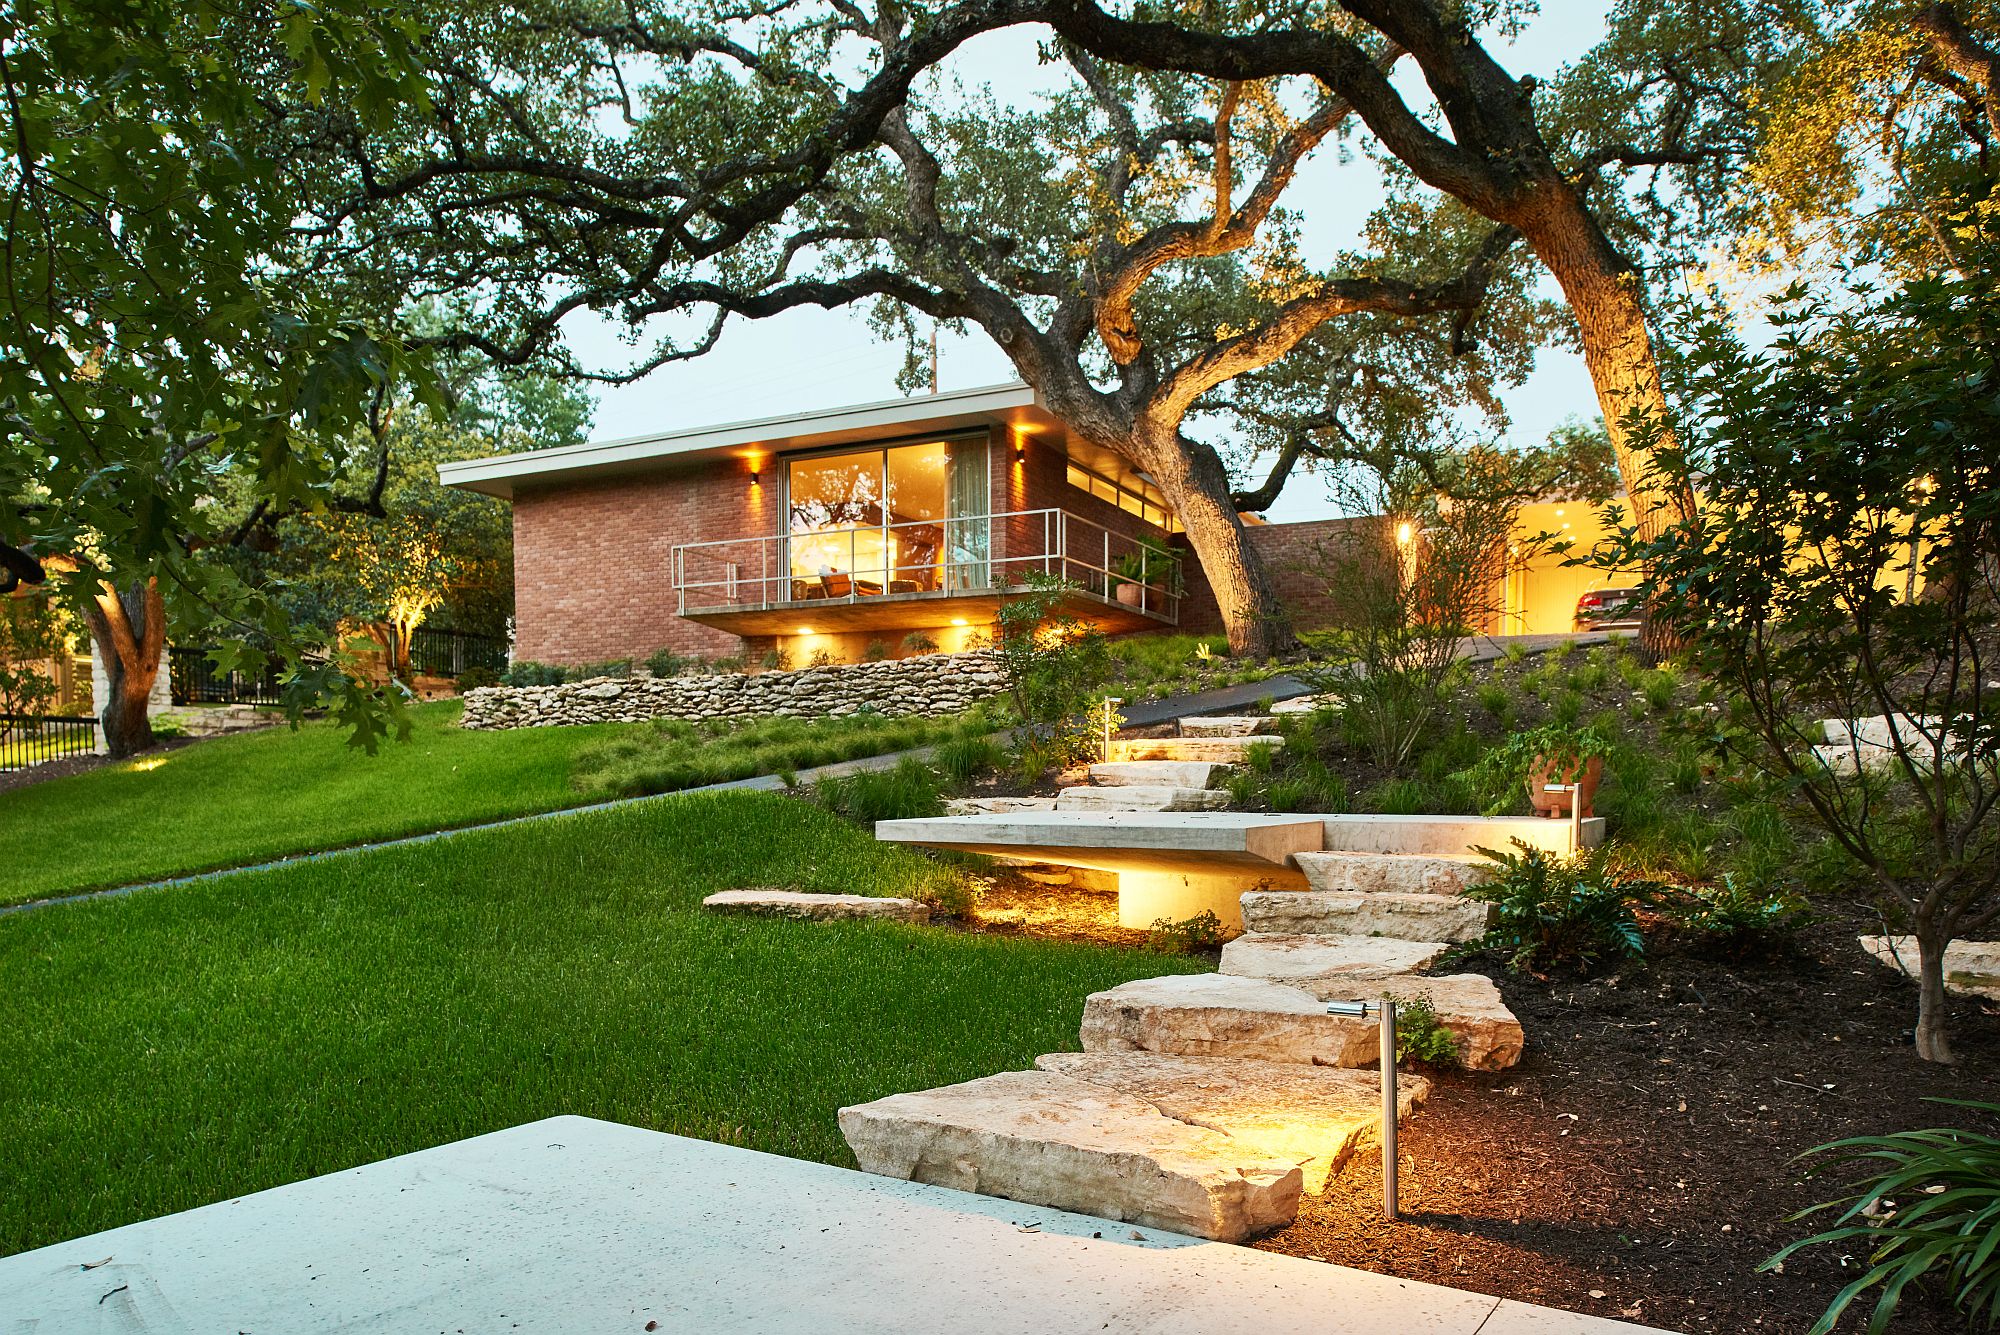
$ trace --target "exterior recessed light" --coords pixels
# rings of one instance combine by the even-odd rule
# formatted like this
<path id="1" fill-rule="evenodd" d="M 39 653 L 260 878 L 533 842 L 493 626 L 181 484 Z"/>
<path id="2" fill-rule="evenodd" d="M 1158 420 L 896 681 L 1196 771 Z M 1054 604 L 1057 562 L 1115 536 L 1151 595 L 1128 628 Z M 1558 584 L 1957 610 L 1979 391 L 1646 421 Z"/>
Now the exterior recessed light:
<path id="1" fill-rule="evenodd" d="M 964 618 L 953 618 L 951 624 L 956 627 L 964 627 L 968 625 L 968 621 Z"/>
<path id="2" fill-rule="evenodd" d="M 796 634 L 809 636 L 815 633 L 812 627 L 798 627 Z"/>

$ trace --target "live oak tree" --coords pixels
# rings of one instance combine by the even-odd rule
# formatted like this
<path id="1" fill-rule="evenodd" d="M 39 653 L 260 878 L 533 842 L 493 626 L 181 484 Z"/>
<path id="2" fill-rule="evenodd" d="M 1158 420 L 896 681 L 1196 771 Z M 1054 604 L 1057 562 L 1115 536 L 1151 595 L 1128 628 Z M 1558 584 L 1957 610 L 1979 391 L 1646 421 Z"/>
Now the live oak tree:
<path id="1" fill-rule="evenodd" d="M 398 363 L 397 347 L 346 314 L 313 274 L 278 277 L 300 257 L 290 233 L 306 188 L 299 149 L 324 131 L 324 109 L 337 102 L 343 124 L 380 130 L 397 111 L 425 102 L 408 20 L 391 7 L 340 1 L 274 13 L 265 5 L 144 0 L 62 0 L 0 14 L 0 187 L 8 199 L 0 248 L 0 512 L 0 585 L 52 583 L 88 625 L 110 679 L 109 698 L 98 702 L 109 749 L 120 756 L 150 744 L 146 712 L 171 605 L 281 645 L 292 639 L 280 613 L 205 553 L 222 536 L 213 500 L 225 474 L 243 472 L 278 506 L 306 504 L 324 484 L 370 387 Z M 296 698 L 333 696 L 366 744 L 381 731 L 382 706 L 331 665 L 299 671 Z"/>

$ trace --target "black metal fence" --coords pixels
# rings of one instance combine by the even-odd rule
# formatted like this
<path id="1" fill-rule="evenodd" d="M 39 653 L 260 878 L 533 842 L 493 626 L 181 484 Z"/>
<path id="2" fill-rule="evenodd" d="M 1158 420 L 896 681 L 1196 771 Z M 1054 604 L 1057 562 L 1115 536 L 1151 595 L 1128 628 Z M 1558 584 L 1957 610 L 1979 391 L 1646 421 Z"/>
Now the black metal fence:
<path id="1" fill-rule="evenodd" d="M 501 673 L 508 665 L 508 645 L 504 638 L 440 628 L 420 627 L 411 636 L 410 657 L 412 669 L 418 674 L 445 677 L 456 677 L 473 668 L 482 668 Z"/>
<path id="2" fill-rule="evenodd" d="M 95 747 L 95 719 L 85 716 L 40 716 L 0 713 L 0 770 L 13 770 L 69 756 L 92 754 Z"/>
<path id="3" fill-rule="evenodd" d="M 236 671 L 220 672 L 206 649 L 174 647 L 170 649 L 171 698 L 175 705 L 208 704 L 245 704 L 278 705 L 282 697 L 278 665 L 268 665 L 260 675 Z"/>

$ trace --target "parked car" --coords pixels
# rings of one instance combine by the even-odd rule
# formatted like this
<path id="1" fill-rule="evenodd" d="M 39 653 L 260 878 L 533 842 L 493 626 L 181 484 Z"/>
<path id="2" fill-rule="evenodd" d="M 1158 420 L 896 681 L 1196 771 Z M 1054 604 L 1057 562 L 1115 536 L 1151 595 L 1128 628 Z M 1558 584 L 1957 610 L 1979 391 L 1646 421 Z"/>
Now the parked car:
<path id="1" fill-rule="evenodd" d="M 1643 590 L 1635 588 L 1616 588 L 1587 592 L 1579 598 L 1574 614 L 1573 629 L 1578 632 L 1618 630 L 1637 630 L 1641 627 L 1644 607 Z"/>

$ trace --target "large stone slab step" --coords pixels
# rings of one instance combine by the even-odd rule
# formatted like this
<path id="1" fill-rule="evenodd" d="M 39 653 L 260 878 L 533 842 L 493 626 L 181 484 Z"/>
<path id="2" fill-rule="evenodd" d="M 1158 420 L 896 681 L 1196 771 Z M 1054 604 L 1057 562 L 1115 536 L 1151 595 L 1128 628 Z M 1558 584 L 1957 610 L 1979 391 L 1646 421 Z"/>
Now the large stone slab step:
<path id="1" fill-rule="evenodd" d="M 1489 817 L 1450 815 L 1341 814 L 1322 817 L 1325 828 L 1322 850 L 1387 854 L 1416 854 L 1457 856 L 1476 855 L 1479 847 L 1507 851 L 1514 839 L 1564 856 L 1572 851 L 1570 821 L 1535 817 Z M 1582 823 L 1582 844 L 1587 848 L 1601 844 L 1606 832 L 1604 817 L 1587 817 Z"/>
<path id="2" fill-rule="evenodd" d="M 1441 1023 L 1459 1039 L 1461 1061 L 1475 1070 L 1501 1070 L 1518 1062 L 1523 1045 L 1522 1031 L 1490 980 L 1477 975 L 1321 981 L 1314 986 L 1333 995 L 1324 998 L 1303 987 L 1232 975 L 1208 974 L 1136 980 L 1088 997 L 1080 1034 L 1085 1052 L 1146 1052 L 1190 1056 L 1220 1056 L 1346 1068 L 1375 1065 L 1380 1051 L 1376 1019 L 1327 1013 L 1326 1000 L 1430 994 Z"/>
<path id="3" fill-rule="evenodd" d="M 933 1090 L 902 1094 L 839 1110 L 838 1124 L 863 1171 L 1135 1223 L 1223 1241 L 1238 1242 L 1289 1224 L 1295 1216 L 1304 1180 L 1299 1165 L 1258 1145 L 1168 1116 L 1146 1099 L 1103 1085 L 1041 1070 L 1005 1073 Z"/>
<path id="4" fill-rule="evenodd" d="M 1228 807 L 1229 795 L 1225 792 L 1203 788 L 1139 785 L 1119 785 L 1102 787 L 1079 786 L 1062 789 L 1055 801 L 1055 811 L 1222 811 Z"/>
<path id="5" fill-rule="evenodd" d="M 1318 817 L 1226 811 L 1208 812 L 1053 811 L 886 820 L 875 823 L 877 841 L 913 844 L 1120 872 L 1159 872 L 1176 874 L 1249 873 L 1277 885 L 1305 883 L 1290 860 L 1296 852 L 1318 850 L 1323 837 Z"/>
<path id="6" fill-rule="evenodd" d="M 1339 708 L 1343 702 L 1338 696 L 1330 693 L 1322 693 L 1295 697 L 1273 703 L 1269 711 L 1274 715 L 1304 714 L 1323 709 Z"/>
<path id="7" fill-rule="evenodd" d="M 723 891 L 707 896 L 702 902 L 704 908 L 717 912 L 764 915 L 815 920 L 888 919 L 912 922 L 928 922 L 931 909 L 914 899 L 827 893 L 813 893 L 759 888 Z"/>
<path id="8" fill-rule="evenodd" d="M 1148 1102 L 1168 1117 L 1223 1133 L 1240 1144 L 1301 1167 L 1304 1192 L 1318 1196 L 1359 1146 L 1380 1136 L 1381 1090 L 1378 1072 L 1216 1057 L 1191 1057 L 1133 1053 L 1055 1053 L 1037 1058 L 1036 1068 L 1118 1090 Z M 1398 1080 L 1399 1121 L 1428 1095 L 1429 1081 L 1407 1074 Z"/>
<path id="9" fill-rule="evenodd" d="M 1191 737 L 1114 740 L 1106 759 L 1112 763 L 1155 760 L 1202 762 L 1227 765 L 1244 763 L 1253 747 L 1280 749 L 1285 745 L 1283 737 Z"/>
<path id="10" fill-rule="evenodd" d="M 1163 786 L 1204 789 L 1213 787 L 1217 776 L 1229 766 L 1202 761 L 1142 760 L 1138 761 L 1100 763 L 1089 766 L 1089 774 L 1093 783 L 1103 786 Z"/>
<path id="11" fill-rule="evenodd" d="M 1411 941 L 1393 937 L 1326 934 L 1276 934 L 1252 932 L 1238 937 L 1223 945 L 1219 969 L 1220 973 L 1271 980 L 1296 986 L 1308 986 L 1311 980 L 1342 978 L 1367 981 L 1426 969 L 1450 948 L 1449 943 Z"/>
<path id="12" fill-rule="evenodd" d="M 1056 809 L 1056 799 L 1052 797 L 1022 796 L 996 796 L 947 799 L 944 803 L 945 814 L 949 816 L 1007 814 L 1021 812 L 1050 811 Z"/>
<path id="13" fill-rule="evenodd" d="M 1490 917 L 1490 906 L 1454 895 L 1418 894 L 1387 892 L 1252 890 L 1244 895 L 1240 905 L 1246 931 L 1289 935 L 1312 934 L 1389 937 L 1420 942 L 1468 943 L 1484 934 Z"/>
<path id="14" fill-rule="evenodd" d="M 1493 865 L 1477 854 L 1413 854 L 1336 851 L 1296 854 L 1295 861 L 1311 889 L 1323 891 L 1374 893 L 1459 894 L 1468 887 L 1492 879 Z"/>
<path id="15" fill-rule="evenodd" d="M 2000 941 L 1953 941 L 1945 950 L 1943 960 L 1944 981 L 1947 991 L 2000 1001 Z M 1858 938 L 1862 949 L 1882 963 L 1915 978 L 1920 954 L 1914 936 L 1865 935 Z"/>
<path id="16" fill-rule="evenodd" d="M 1218 738 L 1248 737 L 1271 731 L 1275 721 L 1267 716 L 1255 715 L 1235 716 L 1194 716 L 1180 719 L 1178 725 L 1179 735 L 1184 738 Z"/>

